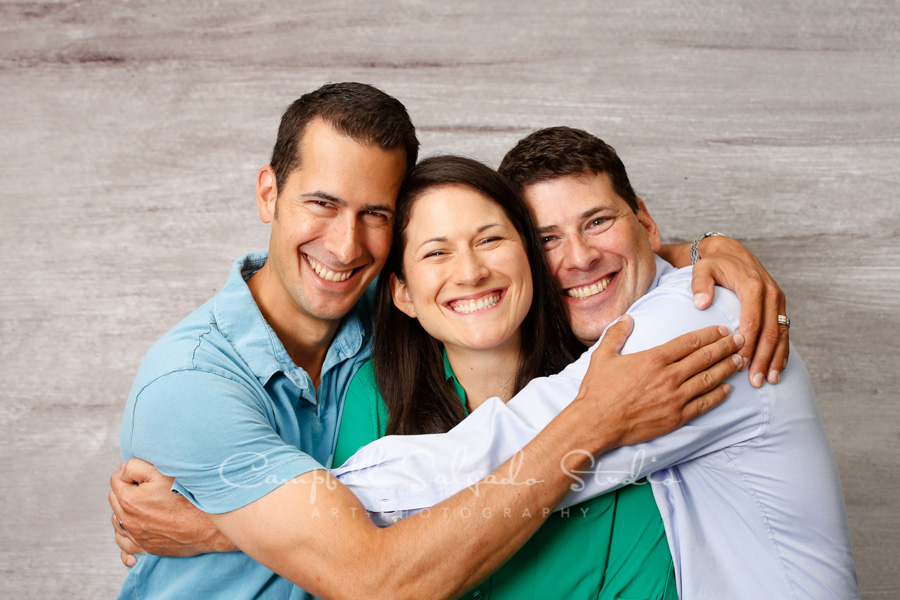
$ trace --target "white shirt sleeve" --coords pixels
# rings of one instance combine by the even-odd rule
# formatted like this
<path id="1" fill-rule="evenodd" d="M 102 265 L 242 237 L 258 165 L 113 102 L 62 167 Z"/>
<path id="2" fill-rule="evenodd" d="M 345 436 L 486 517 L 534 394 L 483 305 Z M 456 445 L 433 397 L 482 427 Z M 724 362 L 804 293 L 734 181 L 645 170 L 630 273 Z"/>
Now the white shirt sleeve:
<path id="1" fill-rule="evenodd" d="M 333 473 L 356 494 L 371 513 L 400 511 L 406 514 L 429 507 L 472 485 L 501 484 L 515 475 L 515 460 L 510 471 L 493 472 L 528 444 L 539 432 L 575 398 L 596 344 L 560 374 L 534 380 L 505 405 L 499 398 L 491 398 L 447 434 L 384 437 L 364 447 Z M 616 449 L 597 458 L 588 473 L 569 473 L 573 480 L 572 490 L 560 507 L 571 505 L 625 485 L 659 470 L 757 436 L 765 420 L 765 395 L 751 393 L 727 399 L 723 404 L 676 431 L 646 443 Z M 705 311 L 695 310 L 690 289 L 690 270 L 663 277 L 661 285 L 647 294 L 628 310 L 636 325 L 623 350 L 623 355 L 655 347 L 683 333 L 711 325 L 724 325 L 736 331 L 740 305 L 732 293 L 717 288 L 714 305 Z M 733 378 L 747 378 L 746 372 L 738 372 Z"/>

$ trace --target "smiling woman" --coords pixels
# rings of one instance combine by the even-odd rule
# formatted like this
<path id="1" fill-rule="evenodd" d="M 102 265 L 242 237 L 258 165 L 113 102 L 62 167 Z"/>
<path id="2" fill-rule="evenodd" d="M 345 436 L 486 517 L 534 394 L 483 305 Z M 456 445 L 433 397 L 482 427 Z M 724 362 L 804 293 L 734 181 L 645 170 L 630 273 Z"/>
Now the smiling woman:
<path id="1" fill-rule="evenodd" d="M 417 318 L 422 328 L 443 343 L 451 364 L 456 365 L 467 389 L 477 383 L 489 390 L 489 394 L 468 394 L 469 409 L 474 409 L 486 398 L 495 395 L 508 399 L 512 396 L 517 366 L 520 362 L 521 341 L 520 328 L 531 306 L 533 290 L 530 267 L 522 239 L 501 207 L 482 193 L 467 186 L 453 184 L 430 189 L 421 194 L 415 202 L 410 219 L 415 225 L 406 227 L 402 274 L 392 273 L 389 278 L 394 304 L 409 317 Z M 485 349 L 490 349 L 491 365 L 484 363 Z"/>
<path id="2" fill-rule="evenodd" d="M 526 206 L 502 176 L 480 163 L 461 157 L 444 156 L 427 159 L 411 170 L 398 199 L 393 244 L 378 286 L 373 361 L 363 365 L 350 385 L 341 418 L 334 463 L 340 464 L 365 444 L 385 435 L 442 432 L 449 430 L 492 395 L 507 401 L 533 378 L 558 372 L 584 350 L 567 326 L 561 297 L 549 270 L 535 225 Z M 674 572 L 662 522 L 648 485 L 631 485 L 551 516 L 533 538 L 499 570 L 466 596 L 476 598 L 513 599 L 537 597 L 592 598 L 630 597 L 675 598 Z"/>

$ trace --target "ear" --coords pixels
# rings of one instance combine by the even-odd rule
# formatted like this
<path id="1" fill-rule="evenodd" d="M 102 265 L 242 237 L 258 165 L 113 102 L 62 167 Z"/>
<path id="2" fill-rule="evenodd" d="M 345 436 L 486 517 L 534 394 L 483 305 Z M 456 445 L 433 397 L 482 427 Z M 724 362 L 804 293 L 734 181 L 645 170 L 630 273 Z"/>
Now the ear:
<path id="1" fill-rule="evenodd" d="M 654 220 L 650 215 L 642 199 L 637 198 L 638 209 L 637 216 L 638 220 L 646 232 L 653 252 L 657 252 L 662 245 L 658 227 Z"/>
<path id="2" fill-rule="evenodd" d="M 416 312 L 410 297 L 408 289 L 405 283 L 400 280 L 395 274 L 391 274 L 389 281 L 393 302 L 399 310 L 411 318 L 417 318 Z"/>
<path id="3" fill-rule="evenodd" d="M 269 223 L 273 221 L 275 217 L 278 192 L 275 174 L 271 166 L 267 165 L 260 170 L 258 174 L 256 189 L 256 200 L 260 217 L 264 223 Z"/>

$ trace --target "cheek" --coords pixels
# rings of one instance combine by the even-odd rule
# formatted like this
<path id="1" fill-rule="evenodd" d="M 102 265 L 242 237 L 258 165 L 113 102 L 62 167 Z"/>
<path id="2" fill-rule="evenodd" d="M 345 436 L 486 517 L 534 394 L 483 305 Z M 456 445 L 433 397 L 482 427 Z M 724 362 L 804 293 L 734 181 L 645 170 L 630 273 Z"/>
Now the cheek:
<path id="1" fill-rule="evenodd" d="M 545 257 L 550 271 L 554 278 L 556 278 L 563 262 L 564 254 L 562 247 L 558 247 L 545 252 Z"/>
<path id="2" fill-rule="evenodd" d="M 386 230 L 377 230 L 370 232 L 366 239 L 365 245 L 369 253 L 378 264 L 382 265 L 386 260 L 390 250 L 392 239 L 392 234 L 389 228 Z"/>
<path id="3" fill-rule="evenodd" d="M 432 304 L 436 299 L 441 287 L 441 279 L 439 271 L 427 265 L 417 265 L 416 267 L 406 270 L 406 283 L 410 299 L 418 312 L 425 310 L 427 304 Z"/>
<path id="4" fill-rule="evenodd" d="M 534 291 L 532 278 L 528 272 L 525 279 L 522 296 L 523 298 L 523 310 L 527 315 L 527 311 L 530 309 L 533 302 L 533 297 Z"/>

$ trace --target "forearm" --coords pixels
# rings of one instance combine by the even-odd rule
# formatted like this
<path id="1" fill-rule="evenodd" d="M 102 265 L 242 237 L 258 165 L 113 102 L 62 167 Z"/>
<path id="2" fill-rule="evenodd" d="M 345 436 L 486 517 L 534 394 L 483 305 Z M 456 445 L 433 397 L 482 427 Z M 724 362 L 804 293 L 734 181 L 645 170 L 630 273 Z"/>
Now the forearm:
<path id="1" fill-rule="evenodd" d="M 661 258 L 676 267 L 679 268 L 691 266 L 690 251 L 690 242 L 685 242 L 676 244 L 663 244 L 657 253 Z"/>
<path id="2" fill-rule="evenodd" d="M 560 415 L 544 432 L 489 477 L 431 508 L 385 529 L 376 529 L 350 492 L 321 471 L 298 478 L 296 485 L 286 484 L 263 499 L 235 512 L 211 517 L 250 556 L 314 594 L 325 598 L 340 597 L 437 598 L 458 596 L 494 571 L 532 535 L 567 491 L 571 480 L 563 472 L 581 467 L 587 453 L 602 451 L 614 444 L 614 435 L 601 429 L 593 431 L 590 439 L 580 439 L 571 434 L 586 417 L 580 405 Z M 568 455 L 574 455 L 565 465 Z"/>
<path id="3" fill-rule="evenodd" d="M 530 537 L 566 493 L 572 480 L 567 473 L 583 468 L 592 456 L 657 437 L 678 427 L 722 401 L 728 390 L 718 384 L 737 369 L 734 361 L 726 357 L 741 345 L 738 337 L 725 336 L 726 328 L 706 328 L 647 352 L 618 357 L 631 321 L 627 319 L 608 330 L 606 337 L 589 358 L 590 366 L 573 400 L 516 454 L 475 485 L 455 489 L 444 502 L 416 505 L 431 508 L 385 529 L 376 528 L 353 493 L 325 471 L 317 470 L 290 481 L 248 505 L 228 513 L 210 516 L 215 525 L 251 557 L 318 596 L 352 598 L 377 594 L 392 598 L 451 597 L 460 594 L 493 571 Z M 468 445 L 456 445 L 449 454 L 486 451 L 478 438 L 468 438 Z M 407 497 L 417 492 L 395 478 L 381 488 Z M 554 389 L 575 378 L 562 376 L 540 380 Z M 378 495 L 369 507 L 379 511 Z M 496 430 L 492 435 L 502 438 L 508 431 Z M 377 468 L 361 471 L 379 476 Z M 489 406 L 485 403 L 467 421 Z"/>
<path id="4" fill-rule="evenodd" d="M 426 511 L 421 512 L 385 530 L 395 556 L 407 555 L 406 568 L 391 569 L 396 578 L 386 587 L 399 592 L 398 597 L 434 598 L 459 596 L 495 571 L 531 537 L 567 493 L 572 480 L 565 473 L 585 467 L 587 456 L 614 447 L 614 434 L 606 431 L 595 431 L 591 439 L 576 439 L 572 434 L 584 420 L 573 406 L 548 425 L 539 436 L 485 479 Z M 447 551 L 453 548 L 453 560 L 446 561 Z"/>

